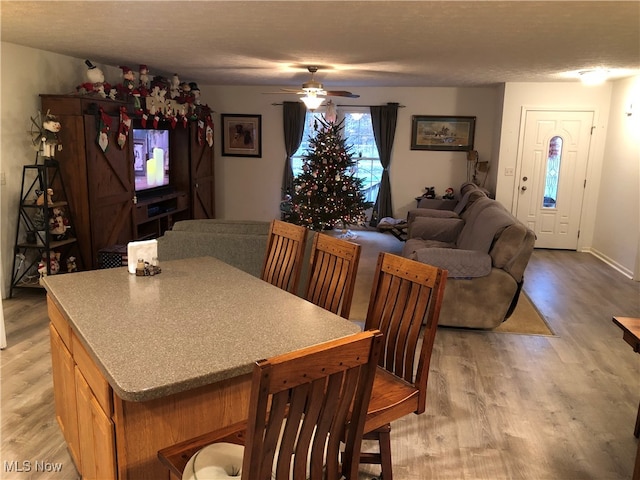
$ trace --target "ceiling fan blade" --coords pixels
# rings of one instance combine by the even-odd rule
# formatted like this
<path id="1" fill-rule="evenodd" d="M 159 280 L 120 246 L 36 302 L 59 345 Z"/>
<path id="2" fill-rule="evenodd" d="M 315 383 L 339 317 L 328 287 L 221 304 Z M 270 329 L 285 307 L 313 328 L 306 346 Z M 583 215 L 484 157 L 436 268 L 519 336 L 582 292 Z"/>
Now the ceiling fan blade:
<path id="1" fill-rule="evenodd" d="M 301 94 L 303 94 L 306 93 L 302 90 L 298 89 L 284 88 L 279 89 L 283 92 L 290 93 Z"/>
<path id="2" fill-rule="evenodd" d="M 361 95 L 354 94 L 348 91 L 342 91 L 335 90 L 331 91 L 326 91 L 325 95 L 330 96 L 338 96 L 352 98 L 359 98 L 360 96 Z"/>

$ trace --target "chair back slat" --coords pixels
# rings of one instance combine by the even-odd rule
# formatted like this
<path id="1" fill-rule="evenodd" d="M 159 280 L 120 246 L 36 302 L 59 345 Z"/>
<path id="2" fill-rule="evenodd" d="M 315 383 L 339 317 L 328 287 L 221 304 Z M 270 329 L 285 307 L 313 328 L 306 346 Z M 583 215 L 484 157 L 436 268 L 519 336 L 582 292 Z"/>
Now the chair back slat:
<path id="1" fill-rule="evenodd" d="M 318 479 L 337 480 L 343 477 L 353 480 L 357 480 L 360 447 L 368 403 L 383 341 L 380 331 L 367 331 L 258 362 L 254 369 L 247 433 L 247 443 L 243 461 L 242 476 L 244 480 L 269 480 L 274 471 L 277 480 L 289 480 Z M 345 440 L 343 463 L 339 462 L 341 448 L 340 440 Z"/>
<path id="2" fill-rule="evenodd" d="M 272 220 L 268 236 L 268 244 L 262 271 L 261 278 L 271 284 L 289 292 L 295 292 L 298 286 L 303 260 L 307 231 L 304 227 L 277 220 Z"/>
<path id="3" fill-rule="evenodd" d="M 317 232 L 314 238 L 310 261 L 310 272 L 305 297 L 309 301 L 321 307 L 334 313 L 339 313 L 343 318 L 348 318 L 350 312 L 361 249 L 360 245 Z"/>
<path id="4" fill-rule="evenodd" d="M 397 376 L 414 385 L 419 391 L 419 408 L 416 414 L 424 411 L 426 400 L 426 390 L 429 366 L 447 275 L 446 271 L 433 266 L 388 253 L 380 252 L 364 329 L 378 329 L 385 334 L 385 346 L 380 359 L 380 366 Z M 422 344 L 416 356 L 422 331 Z"/>

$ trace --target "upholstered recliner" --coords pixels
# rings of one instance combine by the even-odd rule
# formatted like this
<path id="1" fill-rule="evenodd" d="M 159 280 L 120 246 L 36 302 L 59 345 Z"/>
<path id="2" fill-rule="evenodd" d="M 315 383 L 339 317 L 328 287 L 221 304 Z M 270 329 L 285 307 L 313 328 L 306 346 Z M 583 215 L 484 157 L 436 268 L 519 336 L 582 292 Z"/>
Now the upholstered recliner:
<path id="1" fill-rule="evenodd" d="M 517 301 L 522 286 L 524 271 L 534 248 L 535 234 L 515 218 L 498 202 L 489 198 L 478 189 L 471 189 L 459 213 L 444 214 L 422 211 L 410 218 L 408 229 L 408 239 L 402 251 L 403 256 L 449 270 L 449 280 L 445 291 L 439 323 L 441 325 L 490 329 L 499 325 L 510 315 Z"/>

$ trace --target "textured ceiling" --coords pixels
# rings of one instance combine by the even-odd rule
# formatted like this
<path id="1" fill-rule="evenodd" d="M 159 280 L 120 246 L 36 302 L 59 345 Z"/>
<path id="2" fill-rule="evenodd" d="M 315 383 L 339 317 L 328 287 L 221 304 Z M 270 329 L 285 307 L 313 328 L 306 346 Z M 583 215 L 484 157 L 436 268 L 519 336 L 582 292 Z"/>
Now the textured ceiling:
<path id="1" fill-rule="evenodd" d="M 321 65 L 317 78 L 328 88 L 344 86 L 472 86 L 511 82 L 538 82 L 574 80 L 578 71 L 599 67 L 608 68 L 616 78 L 640 73 L 640 1 L 508 1 L 185 1 L 81 1 L 1 1 L 1 40 L 89 60 L 98 65 L 126 65 L 135 70 L 141 62 L 148 65 L 152 73 L 177 73 L 183 78 L 207 85 L 272 85 L 297 87 L 309 77 L 304 65 Z"/>

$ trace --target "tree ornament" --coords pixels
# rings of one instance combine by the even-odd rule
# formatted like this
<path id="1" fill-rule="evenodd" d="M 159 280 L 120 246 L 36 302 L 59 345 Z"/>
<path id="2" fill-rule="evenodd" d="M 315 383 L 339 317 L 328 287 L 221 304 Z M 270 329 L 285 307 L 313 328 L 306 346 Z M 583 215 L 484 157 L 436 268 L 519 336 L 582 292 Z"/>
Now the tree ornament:
<path id="1" fill-rule="evenodd" d="M 294 188 L 292 199 L 295 214 L 291 216 L 291 221 L 315 230 L 331 229 L 336 223 L 349 224 L 364 219 L 364 210 L 370 206 L 362 192 L 363 180 L 352 176 L 355 162 L 341 135 L 342 123 L 336 124 L 324 121 L 317 117 L 314 122 L 315 136 L 310 139 L 308 151 L 304 154 L 302 171 L 294 180 Z M 354 184 L 354 188 L 348 192 L 341 182 Z"/>

